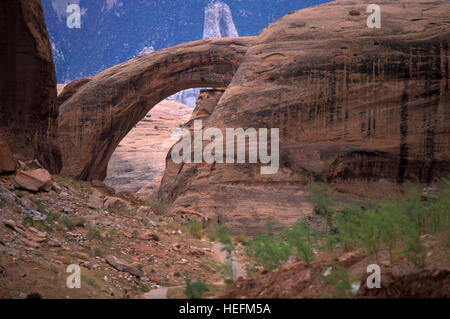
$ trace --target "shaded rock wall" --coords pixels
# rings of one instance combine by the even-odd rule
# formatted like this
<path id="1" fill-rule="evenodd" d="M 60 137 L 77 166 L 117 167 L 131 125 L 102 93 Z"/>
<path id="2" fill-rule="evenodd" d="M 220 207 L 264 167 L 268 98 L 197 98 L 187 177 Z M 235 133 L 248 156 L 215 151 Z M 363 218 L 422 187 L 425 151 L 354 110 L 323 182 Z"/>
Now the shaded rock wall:
<path id="1" fill-rule="evenodd" d="M 0 68 L 2 73 L 0 77 L 0 139 L 8 143 L 12 151 L 17 159 L 26 160 L 38 158 L 43 165 L 53 172 L 57 172 L 61 167 L 61 155 L 56 145 L 57 125 L 57 118 L 58 114 L 55 72 L 49 40 L 44 19 L 42 5 L 40 0 L 19 0 L 15 1 L 1 1 L 0 6 Z"/>

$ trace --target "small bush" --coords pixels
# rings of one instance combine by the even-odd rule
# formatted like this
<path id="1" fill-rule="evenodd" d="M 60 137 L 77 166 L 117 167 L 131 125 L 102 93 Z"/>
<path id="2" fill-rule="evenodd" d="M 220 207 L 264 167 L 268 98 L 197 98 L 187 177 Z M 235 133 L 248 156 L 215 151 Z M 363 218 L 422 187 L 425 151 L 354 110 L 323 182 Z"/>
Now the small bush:
<path id="1" fill-rule="evenodd" d="M 167 213 L 167 209 L 165 204 L 164 201 L 160 200 L 152 200 L 150 204 L 150 206 L 153 212 L 157 215 L 161 216 L 166 214 Z"/>
<path id="2" fill-rule="evenodd" d="M 92 251 L 92 255 L 95 256 L 103 257 L 107 254 L 106 253 L 103 249 L 99 247 L 95 247 Z"/>
<path id="3" fill-rule="evenodd" d="M 312 262 L 314 258 L 314 254 L 312 248 L 316 241 L 316 233 L 307 223 L 304 219 L 295 224 L 292 228 L 292 230 L 288 231 L 288 242 L 291 248 L 295 250 L 297 256 L 308 264 Z"/>
<path id="4" fill-rule="evenodd" d="M 90 242 L 91 241 L 94 239 L 102 238 L 99 230 L 95 227 L 90 227 L 88 231 L 87 238 Z"/>
<path id="5" fill-rule="evenodd" d="M 197 218 L 195 218 L 189 221 L 188 230 L 191 236 L 197 239 L 201 239 L 203 236 L 203 228 L 201 223 L 199 222 L 198 222 Z"/>
<path id="6" fill-rule="evenodd" d="M 66 228 L 71 229 L 73 228 L 73 224 L 72 220 L 68 217 L 66 216 L 62 216 L 60 220 L 60 223 L 66 227 Z"/>
<path id="7" fill-rule="evenodd" d="M 227 227 L 223 225 L 219 225 L 221 226 L 217 227 L 216 236 L 220 243 L 225 244 L 223 245 L 228 245 L 232 244 L 232 241 L 231 234 Z"/>
<path id="8" fill-rule="evenodd" d="M 153 233 L 149 235 L 148 235 L 150 240 L 156 241 L 160 241 L 160 239 L 158 235 L 157 234 L 153 234 Z"/>
<path id="9" fill-rule="evenodd" d="M 334 212 L 332 208 L 333 200 L 333 191 L 327 186 L 329 185 L 323 184 L 311 183 L 308 187 L 311 194 L 311 198 L 315 206 L 314 211 L 319 215 L 324 217 L 328 227 L 329 231 L 332 232 L 333 228 L 332 223 Z"/>
<path id="10" fill-rule="evenodd" d="M 259 263 L 264 266 L 264 268 L 270 271 L 275 269 L 279 267 L 286 262 L 289 257 L 290 253 L 290 247 L 284 240 L 281 236 L 277 235 L 272 235 L 268 234 L 266 235 L 260 235 L 254 238 L 246 247 L 246 252 L 249 256 L 253 258 Z"/>
<path id="11" fill-rule="evenodd" d="M 192 283 L 190 279 L 188 278 L 185 279 L 186 287 L 184 291 L 185 294 L 188 299 L 202 299 L 204 295 L 209 289 L 205 282 L 201 281 L 197 281 Z"/>
<path id="12" fill-rule="evenodd" d="M 333 297 L 340 298 L 349 298 L 352 294 L 352 280 L 350 276 L 345 268 L 338 265 L 336 265 L 331 271 L 330 275 L 324 277 L 325 281 L 331 286 Z"/>
<path id="13" fill-rule="evenodd" d="M 27 225 L 34 226 L 35 223 L 32 217 L 28 215 L 24 216 L 22 220 L 22 224 L 25 226 Z"/>
<path id="14" fill-rule="evenodd" d="M 108 232 L 105 235 L 106 240 L 111 241 L 112 241 L 114 236 L 116 233 L 116 229 L 114 228 L 112 229 Z"/>
<path id="15" fill-rule="evenodd" d="M 43 204 L 41 200 L 37 199 L 33 199 L 33 202 L 37 205 L 38 209 L 38 210 L 41 214 L 46 215 L 48 214 L 44 204 Z"/>
<path id="16" fill-rule="evenodd" d="M 139 232 L 137 230 L 133 230 L 132 234 L 131 234 L 133 238 L 135 238 L 139 237 Z"/>

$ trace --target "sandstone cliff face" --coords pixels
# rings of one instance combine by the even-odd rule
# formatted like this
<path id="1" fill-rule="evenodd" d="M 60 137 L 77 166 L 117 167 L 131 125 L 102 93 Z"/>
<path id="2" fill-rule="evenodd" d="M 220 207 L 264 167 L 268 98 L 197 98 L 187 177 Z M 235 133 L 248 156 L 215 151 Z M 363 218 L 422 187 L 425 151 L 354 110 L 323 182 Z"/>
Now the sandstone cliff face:
<path id="1" fill-rule="evenodd" d="M 234 226 L 251 231 L 264 226 L 266 221 L 275 218 L 289 223 L 312 211 L 304 185 L 312 180 L 335 181 L 369 180 L 383 178 L 401 182 L 410 179 L 428 182 L 433 178 L 448 175 L 450 168 L 449 50 L 449 2 L 440 1 L 378 2 L 382 10 L 382 29 L 368 29 L 366 22 L 368 1 L 341 0 L 292 13 L 273 23 L 256 38 L 243 38 L 203 40 L 156 52 L 117 66 L 99 74 L 61 105 L 61 115 L 59 119 L 60 141 L 64 156 L 64 173 L 83 179 L 96 179 L 105 177 L 107 162 L 118 143 L 154 104 L 177 91 L 194 86 L 227 87 L 216 106 L 200 107 L 193 113 L 202 116 L 204 128 L 280 128 L 280 170 L 274 175 L 260 175 L 260 164 L 174 164 L 168 154 L 159 197 L 170 204 L 173 213 L 198 214 L 213 217 L 222 216 Z"/>
<path id="2" fill-rule="evenodd" d="M 210 216 L 223 215 L 235 226 L 250 229 L 261 225 L 261 221 L 275 216 L 287 222 L 307 213 L 311 207 L 302 207 L 307 199 L 302 186 L 312 180 L 334 181 L 345 180 L 365 180 L 383 178 L 401 182 L 408 179 L 430 182 L 434 177 L 447 176 L 450 170 L 450 117 L 449 76 L 450 4 L 443 1 L 378 2 L 382 10 L 382 29 L 369 29 L 366 24 L 368 1 L 336 1 L 331 3 L 291 13 L 266 28 L 249 50 L 230 84 L 212 113 L 204 123 L 204 127 L 280 128 L 280 169 L 276 175 L 261 175 L 257 164 L 174 165 L 168 155 L 166 172 L 160 190 L 160 197 L 172 204 L 173 211 L 195 211 Z"/>
<path id="3" fill-rule="evenodd" d="M 37 0 L 18 0 L 16 1 L 1 1 L 0 6 L 0 29 L 2 33 L 0 40 L 0 68 L 2 72 L 0 80 L 0 139 L 6 141 L 17 159 L 26 160 L 37 158 L 48 168 L 53 172 L 57 172 L 61 166 L 60 154 L 56 145 L 57 123 L 58 110 L 56 100 L 56 84 L 55 73 L 50 44 L 45 24 L 41 1 Z"/>
<path id="4" fill-rule="evenodd" d="M 127 134 L 148 112 L 151 108 L 165 98 L 181 90 L 194 87 L 222 87 L 227 86 L 254 38 L 242 38 L 207 39 L 181 45 L 142 56 L 104 71 L 79 88 L 76 92 L 60 106 L 59 127 L 59 144 L 62 150 L 63 158 L 62 174 L 87 180 L 102 179 L 106 177 L 107 164 L 116 147 Z"/>

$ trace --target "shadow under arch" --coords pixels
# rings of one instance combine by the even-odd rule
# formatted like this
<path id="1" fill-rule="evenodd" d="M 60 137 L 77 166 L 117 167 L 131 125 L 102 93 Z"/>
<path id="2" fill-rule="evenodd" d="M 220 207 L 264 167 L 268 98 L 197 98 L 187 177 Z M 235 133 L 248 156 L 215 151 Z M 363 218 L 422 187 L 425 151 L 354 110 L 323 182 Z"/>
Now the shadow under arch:
<path id="1" fill-rule="evenodd" d="M 78 86 L 72 95 L 65 94 L 65 101 L 60 105 L 58 121 L 58 144 L 61 149 L 63 162 L 61 174 L 82 180 L 102 180 L 106 177 L 108 161 L 120 142 L 137 123 L 159 102 L 179 91 L 199 87 L 227 87 L 233 77 L 248 49 L 254 42 L 254 37 L 235 38 L 206 39 L 187 43 L 148 54 L 115 66 L 102 72 Z"/>

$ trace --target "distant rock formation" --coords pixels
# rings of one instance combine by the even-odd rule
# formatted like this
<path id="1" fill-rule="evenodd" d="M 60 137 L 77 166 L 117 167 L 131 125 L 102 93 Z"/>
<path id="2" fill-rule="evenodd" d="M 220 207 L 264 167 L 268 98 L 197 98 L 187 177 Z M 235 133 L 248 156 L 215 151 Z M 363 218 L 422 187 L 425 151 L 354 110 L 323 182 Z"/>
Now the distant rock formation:
<path id="1" fill-rule="evenodd" d="M 239 36 L 238 32 L 234 24 L 230 7 L 226 3 L 219 1 L 212 1 L 205 9 L 205 17 L 203 38 L 235 37 Z"/>
<path id="2" fill-rule="evenodd" d="M 234 24 L 230 7 L 226 3 L 219 1 L 212 1 L 205 9 L 204 33 L 203 36 L 204 39 L 209 38 L 234 37 L 239 37 L 239 35 Z M 167 99 L 179 102 L 194 108 L 196 106 L 196 102 L 200 92 L 200 88 L 195 88 L 181 91 L 170 97 Z"/>
<path id="3" fill-rule="evenodd" d="M 46 28 L 41 1 L 37 0 L 0 1 L 0 29 L 2 33 L 0 37 L 0 69 L 2 73 L 0 80 L 0 140 L 7 142 L 16 159 L 23 160 L 30 160 L 38 158 L 41 163 L 52 172 L 58 172 L 61 167 L 61 155 L 56 144 L 58 110 L 55 71 L 50 43 Z"/>

